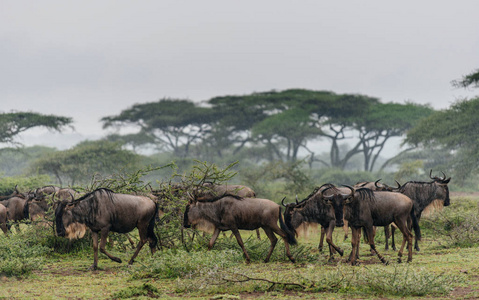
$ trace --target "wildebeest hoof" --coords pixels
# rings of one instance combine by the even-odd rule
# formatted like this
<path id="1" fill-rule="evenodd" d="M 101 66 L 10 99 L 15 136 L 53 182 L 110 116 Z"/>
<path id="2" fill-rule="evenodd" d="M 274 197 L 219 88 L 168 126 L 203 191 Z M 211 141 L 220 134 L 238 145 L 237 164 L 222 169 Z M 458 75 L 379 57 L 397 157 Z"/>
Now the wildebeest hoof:
<path id="1" fill-rule="evenodd" d="M 344 252 L 342 249 L 339 249 L 338 252 L 340 255 L 341 256 L 343 256 Z"/>
<path id="2" fill-rule="evenodd" d="M 323 250 L 323 248 L 322 247 L 318 247 L 319 252 L 322 252 Z"/>
<path id="3" fill-rule="evenodd" d="M 360 264 L 360 262 L 356 261 L 355 262 L 351 262 L 351 265 L 354 266 L 359 266 Z"/>
<path id="4" fill-rule="evenodd" d="M 120 258 L 114 257 L 113 256 L 112 260 L 118 263 L 122 263 L 122 260 Z"/>
<path id="5" fill-rule="evenodd" d="M 393 251 L 397 251 L 396 247 L 392 247 Z"/>
<path id="6" fill-rule="evenodd" d="M 398 263 L 402 263 L 402 259 L 400 258 L 398 258 L 397 261 Z"/>
<path id="7" fill-rule="evenodd" d="M 98 270 L 97 269 L 97 265 L 94 264 L 92 265 L 87 269 L 90 271 Z"/>
<path id="8" fill-rule="evenodd" d="M 384 259 L 382 260 L 381 260 L 384 265 L 389 265 L 389 261 L 388 261 Z"/>

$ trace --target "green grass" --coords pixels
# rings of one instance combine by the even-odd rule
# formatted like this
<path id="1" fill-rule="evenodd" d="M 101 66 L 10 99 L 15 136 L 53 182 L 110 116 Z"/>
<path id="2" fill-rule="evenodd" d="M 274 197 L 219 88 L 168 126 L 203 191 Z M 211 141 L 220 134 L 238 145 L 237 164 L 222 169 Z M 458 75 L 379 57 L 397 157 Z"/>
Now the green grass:
<path id="1" fill-rule="evenodd" d="M 328 252 L 318 253 L 317 246 L 320 234 L 311 231 L 308 238 L 300 237 L 298 246 L 292 248 L 297 263 L 292 264 L 284 254 L 284 245 L 279 241 L 269 264 L 262 263 L 270 243 L 263 234 L 262 241 L 257 241 L 254 232 L 241 233 L 252 261 L 249 265 L 244 262 L 242 253 L 234 238 L 220 238 L 212 251 L 207 253 L 205 245 L 207 238 L 198 240 L 189 252 L 183 249 L 159 251 L 151 256 L 147 246 L 142 250 L 134 265 L 129 267 L 126 263 L 134 251 L 128 247 L 118 246 L 108 250 L 123 260 L 124 264 L 118 264 L 99 253 L 99 271 L 87 271 L 93 260 L 93 251 L 82 242 L 68 246 L 72 251 L 59 251 L 67 246 L 51 236 L 51 232 L 41 233 L 24 226 L 21 233 L 8 237 L 0 236 L 1 257 L 15 257 L 19 262 L 36 262 L 28 272 L 17 271 L 10 272 L 0 271 L 0 298 L 31 299 L 72 299 L 187 298 L 222 299 L 254 298 L 261 299 L 317 298 L 332 299 L 344 298 L 365 299 L 416 299 L 420 298 L 473 299 L 479 297 L 479 258 L 474 229 L 464 233 L 469 239 L 467 243 L 461 243 L 461 228 L 475 228 L 473 215 L 477 212 L 478 198 L 452 198 L 452 206 L 420 222 L 424 225 L 420 252 L 414 254 L 412 263 L 396 263 L 397 253 L 391 250 L 385 252 L 383 229 L 379 230 L 376 239 L 377 248 L 390 263 L 386 265 L 381 264 L 378 258 L 370 254 L 367 245 L 360 244 L 360 265 L 355 267 L 344 262 L 350 251 L 350 240 L 344 241 L 342 229 L 336 229 L 334 239 L 345 252 L 345 257 L 340 258 L 336 253 L 334 262 L 328 263 Z M 5 263 L 0 262 L 0 267 L 22 265 L 12 259 Z M 19 239 L 29 245 L 27 249 L 19 249 Z M 402 240 L 397 233 L 397 243 Z"/>

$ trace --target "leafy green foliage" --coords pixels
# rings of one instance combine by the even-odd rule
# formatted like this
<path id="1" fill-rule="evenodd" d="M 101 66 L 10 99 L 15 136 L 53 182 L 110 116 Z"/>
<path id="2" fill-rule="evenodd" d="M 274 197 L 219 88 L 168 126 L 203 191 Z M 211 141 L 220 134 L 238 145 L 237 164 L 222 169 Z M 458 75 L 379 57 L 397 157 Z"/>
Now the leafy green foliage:
<path id="1" fill-rule="evenodd" d="M 67 117 L 62 117 L 51 115 L 45 115 L 29 112 L 13 112 L 11 113 L 0 113 L 0 143 L 19 144 L 15 142 L 15 137 L 19 134 L 29 129 L 36 127 L 43 127 L 60 132 L 67 126 L 72 123 L 72 119 Z"/>
<path id="2" fill-rule="evenodd" d="M 474 70 L 474 71 L 467 75 L 463 76 L 461 80 L 454 80 L 452 83 L 453 86 L 458 87 L 466 88 L 471 86 L 475 88 L 479 88 L 479 69 Z"/>
<path id="3" fill-rule="evenodd" d="M 15 185 L 20 192 L 25 192 L 43 186 L 47 185 L 51 180 L 48 175 L 37 175 L 39 176 L 22 177 L 24 176 L 4 177 L 0 178 L 0 195 L 8 195 L 12 194 L 15 190 Z"/>
<path id="4" fill-rule="evenodd" d="M 85 141 L 70 149 L 53 153 L 41 158 L 32 165 L 38 172 L 49 174 L 57 179 L 60 185 L 66 184 L 71 185 L 81 184 L 87 182 L 95 173 L 105 174 L 109 174 L 123 170 L 133 170 L 138 167 L 139 157 L 138 155 L 130 151 L 122 149 L 119 143 L 104 141 Z"/>
<path id="5" fill-rule="evenodd" d="M 129 287 L 114 293 L 113 292 L 112 298 L 115 299 L 127 299 L 135 297 L 144 296 L 148 296 L 148 298 L 155 298 L 159 296 L 160 294 L 158 289 L 150 284 L 146 283 L 142 284 L 144 285 L 133 287 Z"/>
<path id="6" fill-rule="evenodd" d="M 46 255 L 51 252 L 50 248 L 43 246 L 40 242 L 35 228 L 27 228 L 26 230 L 10 236 L 0 236 L 0 274 L 4 274 L 7 276 L 16 276 L 18 277 L 27 276 L 34 270 L 40 269 L 42 266 Z"/>

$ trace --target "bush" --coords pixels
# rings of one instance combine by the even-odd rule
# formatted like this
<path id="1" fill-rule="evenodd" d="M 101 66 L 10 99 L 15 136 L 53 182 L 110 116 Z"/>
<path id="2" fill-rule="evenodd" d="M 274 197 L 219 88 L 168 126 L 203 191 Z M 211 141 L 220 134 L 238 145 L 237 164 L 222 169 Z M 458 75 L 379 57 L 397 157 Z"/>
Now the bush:
<path id="1" fill-rule="evenodd" d="M 47 185 L 50 181 L 50 177 L 47 175 L 38 175 L 40 176 L 22 177 L 24 176 L 6 177 L 0 178 L 0 195 L 8 195 L 12 194 L 15 190 L 15 186 L 18 185 L 18 188 L 21 192 L 26 191 Z"/>
<path id="2" fill-rule="evenodd" d="M 0 273 L 4 274 L 7 276 L 27 276 L 34 270 L 40 269 L 43 264 L 45 256 L 53 250 L 41 244 L 40 240 L 39 240 L 34 228 L 28 228 L 24 231 L 13 235 L 0 237 Z"/>

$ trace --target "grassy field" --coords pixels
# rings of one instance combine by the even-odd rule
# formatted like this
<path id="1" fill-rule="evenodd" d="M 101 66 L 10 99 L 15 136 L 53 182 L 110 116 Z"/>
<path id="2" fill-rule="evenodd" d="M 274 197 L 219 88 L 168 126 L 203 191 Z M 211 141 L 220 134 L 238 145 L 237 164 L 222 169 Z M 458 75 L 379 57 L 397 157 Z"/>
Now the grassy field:
<path id="1" fill-rule="evenodd" d="M 420 252 L 414 252 L 413 263 L 397 263 L 397 252 L 390 250 L 385 252 L 383 230 L 379 229 L 376 239 L 377 248 L 389 261 L 389 265 L 383 265 L 376 256 L 371 255 L 366 245 L 360 245 L 361 265 L 353 267 L 347 264 L 345 260 L 350 251 L 350 239 L 343 241 L 343 229 L 336 229 L 334 239 L 345 252 L 345 257 L 336 256 L 334 262 L 328 263 L 327 251 L 319 253 L 316 246 L 320 238 L 316 228 L 311 228 L 308 235 L 299 238 L 299 245 L 291 249 L 298 262 L 292 264 L 284 254 L 284 245 L 279 241 L 270 263 L 262 263 L 270 243 L 264 235 L 261 241 L 257 240 L 253 232 L 244 232 L 243 237 L 252 260 L 252 264 L 245 264 L 239 247 L 234 239 L 221 238 L 210 253 L 205 251 L 206 238 L 198 240 L 193 250 L 175 249 L 159 251 L 152 257 L 146 247 L 141 252 L 136 262 L 130 268 L 126 263 L 134 251 L 117 246 L 109 250 L 123 260 L 122 264 L 115 263 L 100 253 L 99 270 L 93 271 L 87 270 L 93 260 L 93 254 L 86 242 L 61 253 L 52 250 L 51 240 L 41 236 L 52 234 L 23 225 L 21 234 L 14 234 L 9 237 L 0 236 L 0 299 L 94 299 L 167 298 L 230 299 L 285 299 L 294 298 L 317 299 L 415 299 L 419 298 L 472 299 L 479 298 L 479 232 L 478 208 L 479 196 L 455 195 L 451 198 L 451 206 L 422 220 L 423 236 Z"/>

